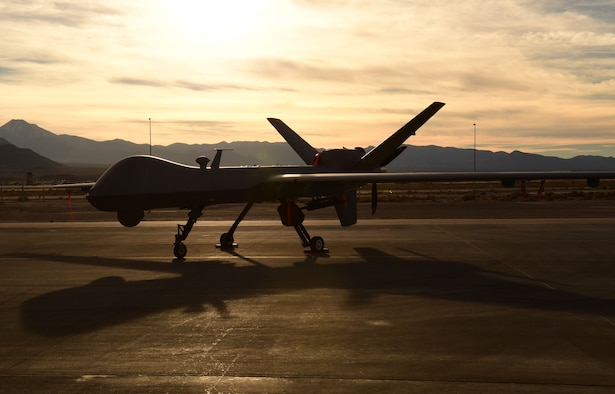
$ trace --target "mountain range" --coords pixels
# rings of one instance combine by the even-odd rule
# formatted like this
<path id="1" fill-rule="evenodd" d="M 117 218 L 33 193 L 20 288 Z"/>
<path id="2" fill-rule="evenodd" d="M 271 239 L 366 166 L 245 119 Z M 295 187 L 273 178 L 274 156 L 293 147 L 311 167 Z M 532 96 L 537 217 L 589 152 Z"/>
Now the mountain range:
<path id="1" fill-rule="evenodd" d="M 56 162 L 38 154 L 30 149 L 20 148 L 8 142 L 8 141 L 0 137 L 0 171 L 35 171 L 40 170 L 44 171 L 53 170 L 66 170 L 67 166 Z"/>
<path id="2" fill-rule="evenodd" d="M 63 134 L 59 135 L 22 120 L 12 120 L 0 127 L 0 168 L 9 168 L 22 170 L 47 168 L 59 171 L 66 170 L 65 166 L 90 166 L 105 167 L 127 156 L 149 153 L 150 147 L 146 144 L 137 144 L 119 139 L 107 141 L 97 141 L 81 137 Z M 300 158 L 286 142 L 243 142 L 221 142 L 214 144 L 191 144 L 177 143 L 166 146 L 156 145 L 152 147 L 152 154 L 174 161 L 190 165 L 196 165 L 194 160 L 200 156 L 213 157 L 215 149 L 231 149 L 223 154 L 222 165 L 284 165 L 303 164 Z M 615 170 L 615 158 L 598 156 L 579 156 L 569 159 L 525 153 L 518 151 L 509 153 L 478 150 L 476 154 L 476 171 L 532 171 Z M 392 171 L 474 171 L 474 149 L 466 149 L 432 146 L 416 146 L 408 145 L 407 149 L 395 160 L 386 167 Z"/>

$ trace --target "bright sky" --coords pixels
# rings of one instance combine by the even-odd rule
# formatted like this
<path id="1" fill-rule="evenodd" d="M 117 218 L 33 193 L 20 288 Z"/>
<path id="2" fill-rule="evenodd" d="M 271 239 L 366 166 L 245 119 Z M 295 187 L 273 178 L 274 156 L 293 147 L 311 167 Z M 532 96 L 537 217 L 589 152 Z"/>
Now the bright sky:
<path id="1" fill-rule="evenodd" d="M 222 1 L 156 0 L 71 0 L 43 1 L 3 0 L 0 6 L 0 125 L 12 119 L 23 119 L 59 134 L 71 134 L 99 140 L 120 138 L 141 143 L 149 142 L 148 118 L 152 118 L 153 144 L 200 143 L 246 140 L 283 141 L 264 118 L 281 117 L 315 147 L 369 146 L 379 143 L 434 100 L 448 104 L 407 143 L 472 148 L 475 123 L 479 149 L 533 152 L 568 157 L 580 154 L 615 156 L 615 3 L 611 1 L 544 0 L 451 1 L 445 0 L 382 1 L 304 0 Z"/>

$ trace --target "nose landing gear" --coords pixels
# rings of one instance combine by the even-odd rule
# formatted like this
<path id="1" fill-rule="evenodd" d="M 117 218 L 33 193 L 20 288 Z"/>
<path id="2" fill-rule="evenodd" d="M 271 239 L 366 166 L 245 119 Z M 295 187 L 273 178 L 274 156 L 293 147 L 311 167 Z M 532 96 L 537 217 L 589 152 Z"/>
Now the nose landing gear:
<path id="1" fill-rule="evenodd" d="M 177 233 L 175 236 L 174 249 L 174 254 L 178 259 L 182 259 L 186 256 L 187 252 L 187 248 L 183 242 L 188 236 L 198 218 L 202 215 L 203 206 L 193 208 L 188 215 L 188 219 L 185 225 L 177 225 L 178 228 Z"/>

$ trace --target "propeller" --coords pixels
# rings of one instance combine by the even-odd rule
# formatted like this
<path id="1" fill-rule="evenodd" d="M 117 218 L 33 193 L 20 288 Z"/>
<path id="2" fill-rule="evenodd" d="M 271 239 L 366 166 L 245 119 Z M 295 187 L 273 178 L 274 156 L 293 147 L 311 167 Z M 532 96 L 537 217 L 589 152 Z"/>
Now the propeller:
<path id="1" fill-rule="evenodd" d="M 373 182 L 375 183 L 372 183 L 371 197 L 371 210 L 373 216 L 376 212 L 378 202 L 378 198 L 377 183 Z"/>

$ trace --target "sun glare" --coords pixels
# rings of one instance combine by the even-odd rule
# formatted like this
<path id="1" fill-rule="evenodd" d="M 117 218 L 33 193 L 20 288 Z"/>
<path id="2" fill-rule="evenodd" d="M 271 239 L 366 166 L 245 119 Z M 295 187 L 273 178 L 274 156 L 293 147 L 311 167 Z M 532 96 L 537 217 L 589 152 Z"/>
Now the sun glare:
<path id="1" fill-rule="evenodd" d="M 244 38 L 252 34 L 257 34 L 265 24 L 265 17 L 268 10 L 269 1 L 251 1 L 229 0 L 220 1 L 177 0 L 164 4 L 164 16 L 171 24 L 172 34 L 180 36 L 184 39 L 194 41 L 203 41 L 227 43 L 231 41 Z"/>

